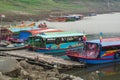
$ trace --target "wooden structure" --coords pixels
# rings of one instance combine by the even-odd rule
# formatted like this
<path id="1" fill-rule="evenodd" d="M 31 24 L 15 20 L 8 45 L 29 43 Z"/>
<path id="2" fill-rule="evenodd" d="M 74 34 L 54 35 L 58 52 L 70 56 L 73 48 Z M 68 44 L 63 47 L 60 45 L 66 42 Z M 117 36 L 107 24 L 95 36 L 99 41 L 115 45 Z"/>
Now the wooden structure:
<path id="1" fill-rule="evenodd" d="M 41 53 L 42 54 L 34 52 L 26 50 L 17 50 L 15 51 L 5 51 L 0 53 L 3 53 L 0 55 L 4 55 L 3 54 L 6 55 L 17 57 L 27 59 L 29 61 L 33 61 L 35 63 L 36 61 L 36 63 L 50 67 L 57 67 L 58 69 L 65 68 L 81 67 L 82 67 L 85 65 L 77 62 L 71 61 L 69 61 L 58 57 L 54 57 L 50 55 L 45 55 Z"/>
<path id="2" fill-rule="evenodd" d="M 12 37 L 13 33 L 12 31 L 11 31 L 7 28 L 0 28 L 0 40 L 5 40 L 11 37 Z"/>

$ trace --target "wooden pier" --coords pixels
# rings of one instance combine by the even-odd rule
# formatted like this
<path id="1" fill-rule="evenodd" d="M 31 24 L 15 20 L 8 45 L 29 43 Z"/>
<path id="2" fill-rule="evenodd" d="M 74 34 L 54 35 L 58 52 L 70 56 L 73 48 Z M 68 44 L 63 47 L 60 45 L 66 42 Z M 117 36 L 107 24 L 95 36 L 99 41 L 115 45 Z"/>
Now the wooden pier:
<path id="1" fill-rule="evenodd" d="M 66 60 L 62 58 L 58 57 L 54 57 L 51 55 L 45 55 L 41 53 L 33 52 L 35 51 L 21 50 L 15 50 L 13 51 L 7 51 L 1 52 L 1 55 L 12 56 L 12 57 L 21 58 L 27 60 L 29 62 L 35 63 L 46 66 L 51 67 L 56 67 L 60 69 L 77 67 L 83 67 L 84 65 L 85 64 L 81 64 L 81 63 L 69 60 Z"/>

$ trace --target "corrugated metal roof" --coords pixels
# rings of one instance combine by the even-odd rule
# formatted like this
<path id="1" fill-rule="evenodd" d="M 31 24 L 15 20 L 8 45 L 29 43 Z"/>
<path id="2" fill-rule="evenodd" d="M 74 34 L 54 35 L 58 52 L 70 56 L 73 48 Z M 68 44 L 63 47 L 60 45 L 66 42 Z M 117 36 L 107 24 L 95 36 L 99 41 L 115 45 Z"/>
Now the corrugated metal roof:
<path id="1" fill-rule="evenodd" d="M 39 36 L 43 38 L 53 38 L 66 37 L 77 36 L 81 36 L 85 35 L 85 34 L 78 32 L 49 32 L 51 33 L 46 33 L 38 34 L 35 36 Z"/>

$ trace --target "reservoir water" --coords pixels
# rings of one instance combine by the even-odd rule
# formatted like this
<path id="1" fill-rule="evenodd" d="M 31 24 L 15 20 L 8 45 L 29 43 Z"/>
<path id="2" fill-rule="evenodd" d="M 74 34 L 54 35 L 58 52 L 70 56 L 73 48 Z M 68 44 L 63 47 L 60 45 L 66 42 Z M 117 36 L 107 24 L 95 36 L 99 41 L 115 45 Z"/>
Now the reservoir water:
<path id="1" fill-rule="evenodd" d="M 84 19 L 82 20 L 77 21 L 73 22 L 47 22 L 46 20 L 46 25 L 47 23 L 48 27 L 59 29 L 61 29 L 65 31 L 74 31 L 83 32 L 89 35 L 88 37 L 87 35 L 87 39 L 89 40 L 94 39 L 98 39 L 99 37 L 99 33 L 102 32 L 103 34 L 103 38 L 112 37 L 120 37 L 120 13 L 112 13 L 108 14 L 99 14 L 96 16 L 92 16 L 84 17 Z M 74 75 L 82 77 L 85 80 L 120 80 L 120 62 L 115 62 L 117 63 L 112 63 L 97 65 L 87 65 L 87 68 L 85 68 L 81 69 L 81 68 L 73 70 L 68 70 L 63 73 L 68 73 Z M 60 56 L 63 58 L 67 58 L 68 60 L 67 56 L 63 55 L 65 56 Z"/>
<path id="2" fill-rule="evenodd" d="M 69 70 L 62 72 L 65 73 L 72 75 L 78 76 L 82 78 L 84 80 L 120 80 L 120 62 L 115 62 L 117 63 L 112 63 L 97 65 L 88 65 L 87 68 L 84 68 L 80 69 L 82 68 L 77 69 Z"/>
<path id="3" fill-rule="evenodd" d="M 74 22 L 47 22 L 46 20 L 46 23 L 48 26 L 49 27 L 60 29 L 64 30 L 65 31 L 72 31 L 85 32 L 87 34 L 99 34 L 100 32 L 107 33 L 120 33 L 120 13 L 112 13 L 108 14 L 99 14 L 96 16 L 92 16 L 84 17 L 83 20 L 76 21 Z"/>

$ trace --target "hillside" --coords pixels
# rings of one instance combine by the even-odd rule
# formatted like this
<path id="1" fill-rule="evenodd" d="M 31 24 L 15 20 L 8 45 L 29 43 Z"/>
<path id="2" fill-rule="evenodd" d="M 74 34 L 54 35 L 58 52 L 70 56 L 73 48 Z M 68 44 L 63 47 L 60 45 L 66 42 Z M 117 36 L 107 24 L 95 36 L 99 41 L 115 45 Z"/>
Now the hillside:
<path id="1" fill-rule="evenodd" d="M 11 18 L 15 19 L 13 18 L 15 15 L 18 19 L 22 17 L 25 18 L 31 17 L 31 19 L 34 15 L 35 18 L 43 18 L 48 16 L 49 15 L 56 15 L 72 13 L 86 13 L 91 12 L 102 13 L 107 12 L 120 11 L 120 0 L 109 0 L 109 2 L 108 4 L 108 0 L 0 0 L 0 14 L 5 14 L 9 17 L 7 18 Z"/>

